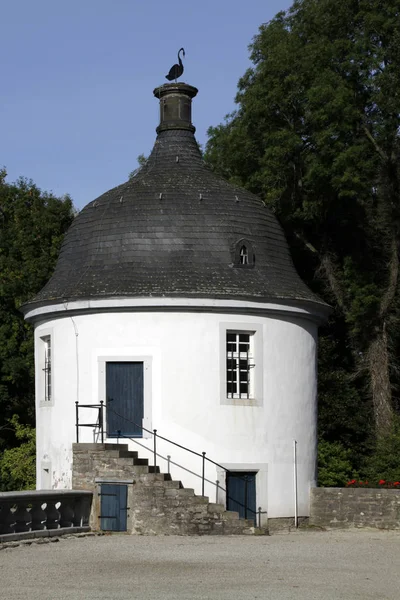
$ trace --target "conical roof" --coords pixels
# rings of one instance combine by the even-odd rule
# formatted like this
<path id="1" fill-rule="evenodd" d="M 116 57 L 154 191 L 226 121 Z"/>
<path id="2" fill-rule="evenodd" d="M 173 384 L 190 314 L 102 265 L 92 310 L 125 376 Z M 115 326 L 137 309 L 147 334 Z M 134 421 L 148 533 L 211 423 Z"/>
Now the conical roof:
<path id="1" fill-rule="evenodd" d="M 127 182 L 105 193 L 87 205 L 76 217 L 65 237 L 54 274 L 38 295 L 24 307 L 24 313 L 35 305 L 44 305 L 85 299 L 167 297 L 243 300 L 261 302 L 305 303 L 319 311 L 327 306 L 307 288 L 295 271 L 283 232 L 275 217 L 256 195 L 232 185 L 212 172 L 204 162 L 194 135 L 194 128 L 191 122 L 191 100 L 197 93 L 197 88 L 181 83 L 163 85 L 153 92 L 160 100 L 161 120 L 154 148 L 145 165 Z"/>

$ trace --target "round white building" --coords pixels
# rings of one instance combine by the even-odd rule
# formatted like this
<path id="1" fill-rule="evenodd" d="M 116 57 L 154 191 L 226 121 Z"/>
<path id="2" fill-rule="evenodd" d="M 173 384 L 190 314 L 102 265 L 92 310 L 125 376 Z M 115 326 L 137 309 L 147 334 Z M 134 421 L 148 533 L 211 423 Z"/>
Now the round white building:
<path id="1" fill-rule="evenodd" d="M 157 439 L 158 464 L 165 471 L 168 463 L 174 477 L 201 492 L 202 452 L 207 452 L 205 493 L 214 500 L 218 481 L 218 502 L 240 502 L 246 480 L 249 511 L 261 509 L 270 519 L 309 515 L 309 491 L 316 479 L 317 417 L 317 327 L 328 315 L 328 307 L 308 289 L 295 272 L 284 236 L 276 219 L 258 197 L 219 178 L 203 163 L 191 120 L 191 102 L 198 90 L 184 83 L 166 84 L 153 92 L 160 101 L 160 123 L 154 148 L 145 165 L 127 182 L 103 194 L 80 211 L 66 235 L 53 276 L 40 293 L 23 307 L 26 319 L 35 325 L 37 452 L 37 488 L 71 488 L 72 445 L 76 440 L 76 405 L 98 405 L 104 401 L 106 439 L 113 442 L 121 438 L 147 459 L 153 447 L 152 430 L 179 445 Z M 80 443 L 99 440 L 99 428 L 79 427 Z M 98 409 L 79 409 L 80 423 L 96 423 Z M 294 465 L 294 441 L 298 458 Z"/>

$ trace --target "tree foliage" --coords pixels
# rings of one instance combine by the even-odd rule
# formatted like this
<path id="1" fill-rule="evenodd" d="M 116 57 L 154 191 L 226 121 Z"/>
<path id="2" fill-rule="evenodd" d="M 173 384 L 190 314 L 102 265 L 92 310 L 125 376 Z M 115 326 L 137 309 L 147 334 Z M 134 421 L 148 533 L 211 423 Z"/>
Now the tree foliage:
<path id="1" fill-rule="evenodd" d="M 368 460 L 366 467 L 366 475 L 370 482 L 374 482 L 377 486 L 379 480 L 384 480 L 390 482 L 400 481 L 400 418 L 396 415 L 393 422 L 392 431 L 386 436 L 378 440 L 375 451 Z"/>
<path id="2" fill-rule="evenodd" d="M 28 425 L 22 425 L 19 421 L 18 415 L 14 415 L 8 423 L 10 429 L 14 431 L 17 444 L 15 447 L 5 449 L 0 458 L 0 490 L 5 491 L 15 491 L 27 489 L 34 489 L 36 482 L 36 456 L 35 429 Z"/>
<path id="3" fill-rule="evenodd" d="M 18 443 L 16 436 L 18 432 L 14 414 L 19 416 L 22 423 L 33 426 L 34 422 L 34 367 L 33 334 L 31 326 L 25 322 L 19 309 L 22 304 L 34 296 L 43 286 L 49 278 L 54 268 L 64 233 L 73 220 L 73 207 L 69 197 L 59 198 L 43 192 L 30 181 L 22 179 L 12 184 L 6 182 L 6 173 L 4 169 L 0 171 L 0 453 Z"/>
<path id="4" fill-rule="evenodd" d="M 320 359 L 320 431 L 326 441 L 341 440 L 347 448 L 359 444 L 368 455 L 372 432 L 381 437 L 390 434 L 398 397 L 399 375 L 398 352 L 399 295 L 400 139 L 400 0 L 296 0 L 288 11 L 279 13 L 271 22 L 262 26 L 250 47 L 253 65 L 240 80 L 236 101 L 239 107 L 220 126 L 210 128 L 205 159 L 220 174 L 260 195 L 281 221 L 286 233 L 298 271 L 311 287 L 334 307 L 329 325 L 323 330 Z"/>
<path id="5" fill-rule="evenodd" d="M 129 175 L 128 179 L 131 179 L 135 177 L 136 175 L 145 164 L 146 164 L 147 158 L 142 152 L 137 158 L 138 166 L 138 167 L 129 173 Z"/>
<path id="6" fill-rule="evenodd" d="M 349 480 L 353 477 L 354 473 L 353 464 L 351 458 L 351 451 L 347 449 L 338 441 L 330 442 L 321 439 L 318 445 L 318 475 L 319 485 L 325 487 L 344 487 Z"/>

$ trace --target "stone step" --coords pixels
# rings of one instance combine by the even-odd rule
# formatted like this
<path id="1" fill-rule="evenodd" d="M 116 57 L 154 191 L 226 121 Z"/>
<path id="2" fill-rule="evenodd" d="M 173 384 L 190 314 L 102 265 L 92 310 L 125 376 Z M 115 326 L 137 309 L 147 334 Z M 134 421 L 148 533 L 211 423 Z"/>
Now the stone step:
<path id="1" fill-rule="evenodd" d="M 254 521 L 251 519 L 243 519 L 244 522 L 247 527 L 251 527 L 255 528 L 256 527 Z M 242 521 L 242 519 L 239 520 Z"/>
<path id="2" fill-rule="evenodd" d="M 225 511 L 223 514 L 223 515 L 226 520 L 230 520 L 239 521 L 239 513 L 235 511 Z"/>
<path id="3" fill-rule="evenodd" d="M 160 472 L 160 467 L 156 466 L 155 468 L 154 465 L 150 465 L 149 468 L 149 473 L 154 474 L 154 473 L 159 474 Z"/>
<path id="4" fill-rule="evenodd" d="M 164 480 L 164 487 L 167 489 L 182 489 L 181 487 L 181 483 L 180 481 L 168 480 Z"/>
<path id="5" fill-rule="evenodd" d="M 113 459 L 113 464 L 115 460 L 115 465 L 121 465 L 133 467 L 136 465 L 146 466 L 147 468 L 147 465 L 141 465 L 141 463 L 136 461 L 140 461 L 140 459 L 135 459 L 131 457 L 120 457 L 119 455 L 115 457 L 109 457 Z"/>
<path id="6" fill-rule="evenodd" d="M 78 452 L 79 453 L 83 452 L 87 453 L 98 452 L 104 452 L 107 450 L 116 450 L 120 449 L 124 450 L 128 450 L 128 444 L 111 444 L 89 443 L 72 443 L 74 453 Z"/>
<path id="7" fill-rule="evenodd" d="M 156 473 L 148 472 L 147 474 L 143 475 L 141 475 L 140 480 L 146 483 L 156 481 L 162 482 L 167 484 L 168 483 L 176 483 L 178 488 L 182 487 L 182 485 L 180 481 L 172 481 L 172 480 L 169 474 L 161 473 Z"/>
<path id="8" fill-rule="evenodd" d="M 119 450 L 115 449 L 109 449 L 107 450 L 95 450 L 90 452 L 90 454 L 94 457 L 99 458 L 103 457 L 105 459 L 103 460 L 111 459 L 115 459 L 120 458 L 121 453 Z"/>
<path id="9" fill-rule="evenodd" d="M 209 503 L 209 497 L 205 496 L 197 495 L 195 495 L 195 499 L 200 503 L 207 504 Z"/>
<path id="10" fill-rule="evenodd" d="M 111 451 L 117 452 L 120 451 L 128 451 L 128 444 L 109 444 L 87 443 L 73 443 L 73 453 L 93 453 L 97 455 L 97 453 L 107 453 Z"/>
<path id="11" fill-rule="evenodd" d="M 222 527 L 218 530 L 216 526 L 218 524 L 214 524 L 214 527 L 211 533 L 211 535 L 254 535 L 254 527 L 249 527 L 244 524 L 240 522 L 232 521 L 226 521 L 222 523 Z"/>
<path id="12" fill-rule="evenodd" d="M 200 512 L 208 513 L 207 508 L 208 500 L 209 499 L 195 496 L 181 496 L 176 492 L 180 491 L 175 488 L 164 488 L 163 498 L 163 502 L 167 505 L 171 507 L 175 506 L 184 505 L 188 510 L 196 512 L 197 508 Z"/>
<path id="13" fill-rule="evenodd" d="M 120 449 L 119 453 L 119 457 L 122 458 L 128 458 L 137 459 L 138 457 L 138 452 L 136 451 L 127 451 L 123 450 L 122 452 Z"/>
<path id="14" fill-rule="evenodd" d="M 180 488 L 177 490 L 177 494 L 180 496 L 186 496 L 193 497 L 195 496 L 195 492 L 194 489 L 190 488 L 186 488 L 182 487 L 184 488 Z"/>
<path id="15" fill-rule="evenodd" d="M 248 530 L 255 529 L 255 526 L 253 521 L 240 518 L 241 519 L 235 520 L 228 520 L 224 521 L 229 527 L 234 528 L 232 529 L 237 528 L 238 530 L 242 530 L 244 529 Z"/>
<path id="16" fill-rule="evenodd" d="M 185 535 L 195 534 L 202 535 L 233 535 L 254 534 L 255 529 L 253 520 L 239 518 L 239 512 L 227 511 L 223 505 L 208 501 L 209 497 L 196 495 L 193 488 L 185 488 L 180 480 L 173 480 L 170 474 L 160 472 L 160 468 L 150 464 L 148 459 L 139 457 L 139 452 L 129 450 L 127 444 L 74 444 L 74 451 L 77 470 L 75 476 L 84 479 L 86 487 L 91 485 L 90 474 L 93 479 L 93 489 L 96 490 L 99 480 L 125 483 L 131 481 L 135 519 L 131 523 L 132 533 L 145 534 L 169 534 L 173 533 Z M 93 518 L 97 525 L 98 513 Z M 99 508 L 95 503 L 94 507 L 97 512 Z"/>
<path id="17" fill-rule="evenodd" d="M 134 465 L 133 466 L 132 462 L 128 463 L 118 463 L 113 465 L 109 464 L 98 465 L 93 471 L 96 475 L 96 477 L 100 477 L 105 478 L 109 475 L 111 477 L 116 478 L 120 477 L 123 479 L 133 479 L 138 477 L 142 475 L 148 475 L 148 466 Z M 125 459 L 115 459 L 120 461 Z"/>
<path id="18" fill-rule="evenodd" d="M 96 444 L 96 446 L 104 446 L 104 449 L 107 450 L 113 450 L 128 451 L 129 447 L 128 444 L 110 443 L 105 443 L 104 445 L 102 444 Z"/>
<path id="19" fill-rule="evenodd" d="M 208 506 L 208 512 L 213 513 L 220 513 L 227 512 L 225 508 L 222 504 L 213 503 L 209 503 Z"/>
<path id="20" fill-rule="evenodd" d="M 157 473 L 153 473 L 153 469 L 150 465 L 147 472 L 148 476 L 148 480 L 157 481 L 164 481 L 162 482 L 172 481 L 170 474 L 164 473 L 160 473 L 159 469 L 157 467 Z M 183 487 L 182 485 L 179 487 Z"/>
<path id="21" fill-rule="evenodd" d="M 133 464 L 136 465 L 144 466 L 148 466 L 148 459 L 138 458 L 136 459 L 134 459 Z"/>

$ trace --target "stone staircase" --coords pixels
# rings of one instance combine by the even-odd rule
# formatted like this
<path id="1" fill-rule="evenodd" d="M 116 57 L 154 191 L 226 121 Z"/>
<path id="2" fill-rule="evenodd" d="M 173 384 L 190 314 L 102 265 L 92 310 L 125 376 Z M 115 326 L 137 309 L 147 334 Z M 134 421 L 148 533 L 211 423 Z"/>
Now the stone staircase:
<path id="1" fill-rule="evenodd" d="M 252 520 L 240 519 L 238 512 L 226 511 L 223 505 L 208 502 L 209 498 L 196 495 L 193 489 L 184 488 L 181 482 L 172 480 L 170 475 L 154 471 L 154 467 L 149 466 L 147 459 L 139 458 L 138 452 L 129 451 L 127 444 L 73 444 L 73 475 L 72 486 L 74 490 L 91 490 L 94 494 L 90 525 L 94 531 L 100 528 L 100 491 L 102 483 L 117 483 L 127 485 L 128 496 L 127 533 L 147 535 L 215 535 L 254 534 L 256 530 Z"/>

